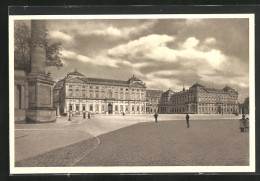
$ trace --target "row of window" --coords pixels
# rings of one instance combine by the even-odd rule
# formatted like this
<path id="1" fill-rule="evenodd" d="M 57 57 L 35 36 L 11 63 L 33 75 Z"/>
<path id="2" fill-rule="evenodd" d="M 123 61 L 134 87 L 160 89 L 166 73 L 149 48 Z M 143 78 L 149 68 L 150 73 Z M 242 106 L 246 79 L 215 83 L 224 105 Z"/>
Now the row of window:
<path id="1" fill-rule="evenodd" d="M 108 92 L 106 93 L 102 91 L 101 93 L 99 92 L 94 92 L 90 91 L 89 94 L 90 95 L 86 95 L 84 91 L 82 94 L 79 92 L 69 92 L 69 97 L 73 97 L 73 96 L 77 97 L 81 97 L 86 98 L 86 97 L 93 98 L 99 98 L 103 99 L 108 98 L 123 99 L 130 100 L 128 99 L 133 100 L 144 100 L 144 98 L 145 98 L 143 93 L 139 94 L 137 94 L 131 93 L 129 97 L 129 93 L 125 93 L 125 94 L 121 92 L 120 94 L 116 93 L 113 96 L 112 92 Z"/>
<path id="2" fill-rule="evenodd" d="M 199 111 L 203 111 L 201 112 L 208 111 L 215 111 L 216 113 L 217 110 L 223 112 L 223 111 L 226 112 L 230 112 L 228 111 L 235 112 L 237 111 L 237 108 L 229 108 L 231 109 L 227 108 L 223 108 L 219 110 L 218 109 L 217 107 L 208 107 L 210 108 L 206 107 L 199 107 Z"/>
<path id="3" fill-rule="evenodd" d="M 99 90 L 100 89 L 104 90 L 108 87 L 91 86 L 89 86 L 90 89 L 94 89 Z M 126 90 L 124 91 L 129 91 L 129 89 L 127 88 L 119 88 L 121 89 L 112 87 L 112 89 L 123 91 Z M 138 91 L 143 92 L 145 91 L 142 89 L 130 89 L 133 91 L 137 90 L 135 91 L 140 92 Z M 77 88 L 75 89 L 77 89 L 82 86 L 77 85 L 73 87 Z M 74 85 L 69 85 L 70 90 L 73 86 Z M 86 88 L 88 86 L 83 85 L 82 88 Z M 109 87 L 108 89 L 110 89 Z"/>
<path id="4" fill-rule="evenodd" d="M 125 110 L 123 110 L 123 105 L 115 105 L 114 108 L 115 106 L 115 111 L 118 111 L 116 112 L 121 111 L 119 112 L 125 111 L 127 112 L 129 110 L 129 106 L 125 106 Z M 136 106 L 132 105 L 132 107 L 131 111 L 144 111 L 144 106 Z M 80 111 L 79 109 L 79 105 L 70 105 L 69 108 L 70 111 Z M 93 111 L 94 110 L 93 108 L 93 104 L 90 104 L 89 107 L 89 111 Z M 99 105 L 96 104 L 95 107 L 95 111 L 99 112 Z M 82 105 L 82 111 L 86 111 L 86 105 Z M 101 111 L 105 111 L 105 105 L 101 105 Z"/>

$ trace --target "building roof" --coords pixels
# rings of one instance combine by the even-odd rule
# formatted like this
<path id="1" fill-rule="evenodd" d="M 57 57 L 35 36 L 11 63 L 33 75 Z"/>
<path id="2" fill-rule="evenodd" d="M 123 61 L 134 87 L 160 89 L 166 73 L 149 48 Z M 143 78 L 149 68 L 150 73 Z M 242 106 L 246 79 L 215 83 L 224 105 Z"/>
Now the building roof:
<path id="1" fill-rule="evenodd" d="M 161 96 L 163 92 L 164 91 L 158 90 L 151 90 L 147 89 L 146 92 L 146 96 L 149 97 L 161 97 Z"/>
<path id="2" fill-rule="evenodd" d="M 139 79 L 137 78 L 133 75 L 128 81 L 118 80 L 109 79 L 93 78 L 88 78 L 86 77 L 75 69 L 75 71 L 68 73 L 66 77 L 63 79 L 57 82 L 55 86 L 53 87 L 56 89 L 62 88 L 64 81 L 69 82 L 78 81 L 82 81 L 86 83 L 97 84 L 109 85 L 116 86 L 135 86 L 143 88 L 146 88 L 145 84 Z"/>
<path id="3" fill-rule="evenodd" d="M 169 96 L 173 94 L 175 92 L 173 90 L 169 89 L 162 94 L 164 96 Z"/>
<path id="4" fill-rule="evenodd" d="M 133 75 L 128 81 L 128 82 L 133 81 L 141 81 L 141 80 L 137 78 Z"/>
<path id="5" fill-rule="evenodd" d="M 61 89 L 62 88 L 64 83 L 64 79 L 59 80 L 56 84 L 55 84 L 53 89 Z"/>
<path id="6" fill-rule="evenodd" d="M 104 84 L 117 85 L 128 85 L 128 82 L 127 81 L 117 80 L 108 79 L 92 78 L 84 78 L 83 80 L 88 83 Z"/>
<path id="7" fill-rule="evenodd" d="M 204 86 L 200 84 L 198 82 L 196 83 L 192 86 L 190 87 L 193 88 L 200 88 L 198 87 L 204 88 Z"/>
<path id="8" fill-rule="evenodd" d="M 85 76 L 79 72 L 75 69 L 75 71 L 73 72 L 68 73 L 67 75 L 70 76 L 68 75 L 81 76 Z"/>

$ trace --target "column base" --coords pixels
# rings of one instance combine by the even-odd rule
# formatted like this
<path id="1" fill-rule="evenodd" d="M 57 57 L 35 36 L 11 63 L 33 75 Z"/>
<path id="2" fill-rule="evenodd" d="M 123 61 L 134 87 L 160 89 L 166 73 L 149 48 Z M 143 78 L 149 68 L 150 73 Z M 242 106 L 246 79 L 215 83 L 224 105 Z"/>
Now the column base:
<path id="1" fill-rule="evenodd" d="M 33 110 L 29 109 L 30 110 L 26 110 L 26 122 L 29 123 L 42 123 L 55 122 L 56 120 L 56 110 L 50 109 L 37 109 Z"/>

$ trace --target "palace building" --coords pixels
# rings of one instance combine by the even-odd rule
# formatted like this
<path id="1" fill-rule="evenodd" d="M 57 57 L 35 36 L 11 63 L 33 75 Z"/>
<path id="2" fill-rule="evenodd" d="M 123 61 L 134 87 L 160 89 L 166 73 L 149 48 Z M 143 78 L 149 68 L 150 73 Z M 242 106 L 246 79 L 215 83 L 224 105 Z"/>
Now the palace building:
<path id="1" fill-rule="evenodd" d="M 57 82 L 54 87 L 54 105 L 57 110 L 57 115 L 65 115 L 70 112 L 74 115 L 79 115 L 85 112 L 95 113 L 102 114 L 118 114 L 122 113 L 131 114 L 144 114 L 146 111 L 146 85 L 141 80 L 137 78 L 133 75 L 128 81 L 106 79 L 92 78 L 88 78 L 76 70 L 74 72 L 70 72 L 62 79 Z"/>
<path id="2" fill-rule="evenodd" d="M 220 89 L 207 88 L 197 83 L 196 83 L 187 90 L 183 89 L 183 90 L 179 92 L 175 92 L 170 89 L 163 93 L 159 104 L 159 108 L 158 113 L 168 113 L 177 114 L 183 113 L 206 114 L 229 114 L 238 113 L 239 111 L 238 96 L 238 92 L 231 88 L 227 87 Z"/>
<path id="3" fill-rule="evenodd" d="M 158 112 L 158 106 L 160 102 L 162 95 L 163 91 L 159 90 L 148 90 L 147 88 L 146 93 L 146 102 L 147 100 L 146 107 L 146 113 L 154 113 Z"/>

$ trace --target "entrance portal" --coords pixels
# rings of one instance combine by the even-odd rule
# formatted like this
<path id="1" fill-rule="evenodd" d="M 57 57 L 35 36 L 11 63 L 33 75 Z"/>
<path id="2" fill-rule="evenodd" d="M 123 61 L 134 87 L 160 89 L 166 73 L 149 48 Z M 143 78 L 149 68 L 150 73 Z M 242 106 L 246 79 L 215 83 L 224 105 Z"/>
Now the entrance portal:
<path id="1" fill-rule="evenodd" d="M 113 113 L 112 103 L 111 105 L 109 102 L 108 107 L 108 113 L 111 114 Z"/>
<path id="2" fill-rule="evenodd" d="M 218 106 L 218 114 L 221 114 L 221 106 Z"/>

